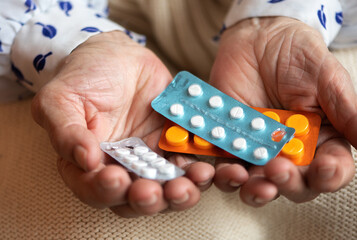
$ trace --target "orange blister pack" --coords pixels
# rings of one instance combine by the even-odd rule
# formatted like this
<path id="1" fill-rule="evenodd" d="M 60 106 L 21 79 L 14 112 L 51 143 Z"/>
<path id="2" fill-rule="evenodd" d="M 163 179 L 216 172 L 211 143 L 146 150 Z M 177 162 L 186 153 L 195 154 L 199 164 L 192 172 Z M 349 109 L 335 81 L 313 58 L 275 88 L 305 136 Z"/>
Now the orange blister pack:
<path id="1" fill-rule="evenodd" d="M 254 109 L 279 122 L 287 126 L 295 129 L 295 133 L 294 138 L 289 141 L 283 148 L 279 155 L 289 158 L 295 165 L 306 165 L 310 164 L 314 157 L 316 147 L 321 123 L 321 119 L 319 115 L 314 113 L 273 109 L 252 107 Z M 236 158 L 235 156 L 223 150 L 201 138 L 189 132 L 185 129 L 168 120 L 167 120 L 165 124 L 160 138 L 159 145 L 160 148 L 166 151 L 191 154 L 213 156 L 219 157 Z M 280 136 L 271 136 L 278 139 Z"/>

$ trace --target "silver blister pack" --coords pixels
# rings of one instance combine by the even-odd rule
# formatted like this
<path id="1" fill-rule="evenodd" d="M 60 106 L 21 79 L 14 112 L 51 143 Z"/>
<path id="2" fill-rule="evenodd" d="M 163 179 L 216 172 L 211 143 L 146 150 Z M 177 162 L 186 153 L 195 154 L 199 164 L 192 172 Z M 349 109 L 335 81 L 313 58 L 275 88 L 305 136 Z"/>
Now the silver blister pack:
<path id="1" fill-rule="evenodd" d="M 185 171 L 171 163 L 170 162 L 153 151 L 139 138 L 135 137 L 131 137 L 117 142 L 102 142 L 100 145 L 101 149 L 130 171 L 134 172 L 136 174 L 140 177 L 155 180 L 166 181 L 174 179 L 181 176 L 185 174 Z"/>

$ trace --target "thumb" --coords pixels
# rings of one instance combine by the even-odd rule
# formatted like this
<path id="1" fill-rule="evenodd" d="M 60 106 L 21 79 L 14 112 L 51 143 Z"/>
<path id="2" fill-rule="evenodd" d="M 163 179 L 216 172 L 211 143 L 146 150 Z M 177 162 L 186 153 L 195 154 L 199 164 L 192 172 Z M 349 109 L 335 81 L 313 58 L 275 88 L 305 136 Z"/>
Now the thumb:
<path id="1" fill-rule="evenodd" d="M 331 53 L 322 64 L 318 90 L 318 97 L 320 104 L 328 119 L 337 130 L 344 135 L 347 140 L 355 147 L 357 147 L 357 97 L 349 74 L 346 70 Z"/>
<path id="2" fill-rule="evenodd" d="M 63 88 L 56 86 L 55 88 L 51 82 L 41 90 L 34 98 L 32 102 L 32 113 L 34 120 L 48 132 L 52 144 L 57 153 L 66 160 L 76 164 L 84 170 L 89 171 L 96 169 L 104 158 L 104 153 L 100 150 L 98 141 L 96 137 L 87 127 L 87 126 L 83 104 L 79 99 L 81 99 L 73 93 L 67 93 L 67 95 L 63 92 L 60 93 L 58 89 L 64 90 Z"/>

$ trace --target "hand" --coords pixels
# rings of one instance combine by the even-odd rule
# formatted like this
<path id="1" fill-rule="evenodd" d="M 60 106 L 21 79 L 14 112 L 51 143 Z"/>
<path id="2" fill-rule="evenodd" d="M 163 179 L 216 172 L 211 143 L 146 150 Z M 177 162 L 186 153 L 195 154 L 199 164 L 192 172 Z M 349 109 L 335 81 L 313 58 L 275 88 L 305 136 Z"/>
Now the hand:
<path id="1" fill-rule="evenodd" d="M 58 169 L 65 183 L 81 201 L 97 208 L 109 207 L 116 213 L 125 217 L 133 217 L 158 213 L 166 209 L 177 210 L 183 210 L 191 207 L 198 202 L 200 195 L 199 189 L 203 190 L 209 187 L 214 174 L 214 169 L 211 165 L 200 162 L 195 162 L 193 158 L 177 155 L 170 158 L 187 171 L 186 177 L 181 177 L 161 185 L 155 181 L 131 178 L 126 170 L 111 160 L 100 149 L 98 144 L 102 141 L 116 141 L 132 136 L 140 137 L 147 143 L 150 148 L 162 154 L 157 145 L 164 121 L 162 117 L 152 110 L 150 103 L 169 84 L 172 79 L 171 75 L 161 61 L 150 51 L 134 42 L 121 32 L 111 32 L 97 35 L 92 37 L 78 47 L 68 56 L 56 77 L 41 90 L 34 99 L 32 109 L 34 120 L 48 131 L 52 144 L 59 155 Z"/>
<path id="2" fill-rule="evenodd" d="M 211 79 L 210 83 L 229 95 L 246 104 L 252 106 L 293 110 L 299 110 L 318 113 L 323 119 L 315 157 L 310 166 L 297 167 L 288 160 L 282 157 L 275 158 L 263 167 L 253 166 L 249 168 L 249 180 L 241 186 L 240 195 L 242 200 L 246 203 L 253 206 L 261 206 L 276 198 L 281 194 L 295 202 L 304 202 L 313 199 L 323 192 L 334 192 L 347 185 L 354 176 L 355 168 L 349 145 L 346 138 L 353 146 L 357 147 L 357 114 L 356 95 L 348 73 L 333 55 L 328 50 L 320 34 L 316 31 L 303 23 L 296 20 L 284 17 L 271 17 L 273 18 L 250 19 L 245 20 L 228 29 L 223 33 L 218 52 L 211 74 Z M 215 184 L 224 191 L 235 191 L 242 182 L 241 178 L 246 176 L 246 170 L 240 165 L 227 162 L 219 162 L 216 167 Z"/>

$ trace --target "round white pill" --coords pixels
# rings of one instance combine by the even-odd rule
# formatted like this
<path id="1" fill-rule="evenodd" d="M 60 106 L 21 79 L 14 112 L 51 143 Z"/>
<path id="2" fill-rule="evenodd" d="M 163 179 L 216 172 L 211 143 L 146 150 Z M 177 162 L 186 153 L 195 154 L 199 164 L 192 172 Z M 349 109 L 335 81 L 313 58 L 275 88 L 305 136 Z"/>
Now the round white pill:
<path id="1" fill-rule="evenodd" d="M 148 178 L 153 179 L 155 178 L 157 173 L 157 169 L 150 167 L 143 167 L 140 171 L 141 175 L 144 177 Z"/>
<path id="2" fill-rule="evenodd" d="M 201 95 L 202 93 L 202 87 L 201 89 L 200 85 L 196 84 L 193 84 L 189 86 L 188 91 L 189 95 L 193 97 L 196 97 Z"/>
<path id="3" fill-rule="evenodd" d="M 126 155 L 129 155 L 130 153 L 130 151 L 128 149 L 124 148 L 119 148 L 115 150 L 114 155 L 118 157 L 122 157 Z"/>
<path id="4" fill-rule="evenodd" d="M 190 122 L 193 127 L 198 128 L 203 127 L 205 123 L 204 124 L 204 119 L 203 117 L 199 115 L 197 115 L 193 116 L 190 120 Z"/>
<path id="5" fill-rule="evenodd" d="M 242 108 L 240 107 L 233 107 L 230 111 L 230 117 L 233 119 L 240 119 L 244 116 L 244 112 Z"/>
<path id="6" fill-rule="evenodd" d="M 170 108 L 170 111 L 171 115 L 176 116 L 180 116 L 184 114 L 184 109 L 182 105 L 177 103 L 176 104 L 172 104 Z"/>
<path id="7" fill-rule="evenodd" d="M 145 161 L 151 162 L 152 161 L 156 159 L 157 159 L 157 154 L 154 152 L 150 152 L 143 154 L 142 159 Z"/>
<path id="8" fill-rule="evenodd" d="M 131 163 L 132 168 L 136 170 L 140 170 L 142 168 L 146 167 L 148 164 L 145 162 L 140 160 L 138 161 L 132 162 L 132 165 Z"/>
<path id="9" fill-rule="evenodd" d="M 243 138 L 236 138 L 233 142 L 233 148 L 236 150 L 242 150 L 246 149 L 247 145 L 246 140 Z"/>
<path id="10" fill-rule="evenodd" d="M 216 139 L 221 139 L 225 137 L 225 131 L 223 127 L 217 126 L 219 127 L 214 127 L 211 132 L 212 136 Z"/>
<path id="11" fill-rule="evenodd" d="M 259 147 L 255 149 L 253 155 L 254 153 L 254 157 L 259 160 L 266 159 L 268 156 L 268 152 L 266 148 L 264 147 Z"/>
<path id="12" fill-rule="evenodd" d="M 159 172 L 165 175 L 171 175 L 171 176 L 175 174 L 175 166 L 173 164 L 169 163 L 168 163 L 164 165 L 159 168 Z"/>
<path id="13" fill-rule="evenodd" d="M 154 160 L 151 162 L 150 161 L 151 166 L 156 167 L 156 168 L 162 166 L 166 164 L 166 160 L 165 159 L 160 157 L 161 158 L 158 158 Z"/>
<path id="14" fill-rule="evenodd" d="M 129 154 L 131 155 L 128 155 L 124 156 L 123 161 L 126 163 L 131 163 L 139 160 L 139 157 L 135 155 Z"/>
<path id="15" fill-rule="evenodd" d="M 139 156 L 140 156 L 150 151 L 149 150 L 147 147 L 143 146 L 138 146 L 134 148 L 134 154 L 135 154 Z"/>
<path id="16" fill-rule="evenodd" d="M 218 108 L 222 106 L 223 105 L 223 101 L 221 97 L 219 96 L 214 96 L 210 98 L 209 101 L 209 106 L 212 108 Z"/>
<path id="17" fill-rule="evenodd" d="M 265 127 L 265 122 L 263 118 L 259 117 L 255 118 L 251 121 L 251 126 L 253 130 L 263 130 Z"/>

